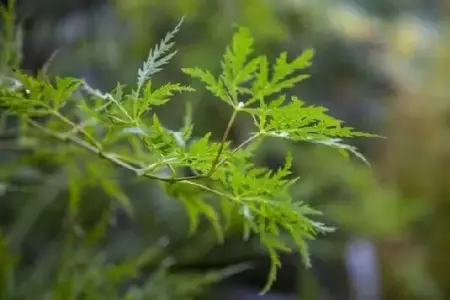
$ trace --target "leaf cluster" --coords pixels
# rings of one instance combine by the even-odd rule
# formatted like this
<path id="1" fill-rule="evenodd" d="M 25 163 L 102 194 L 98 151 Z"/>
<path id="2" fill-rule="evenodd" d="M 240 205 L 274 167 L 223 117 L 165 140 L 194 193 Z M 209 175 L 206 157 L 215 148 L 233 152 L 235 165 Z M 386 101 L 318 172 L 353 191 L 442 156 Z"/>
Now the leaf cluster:
<path id="1" fill-rule="evenodd" d="M 285 165 L 277 171 L 254 165 L 251 159 L 254 151 L 263 139 L 270 138 L 320 143 L 359 155 L 354 148 L 342 143 L 341 139 L 371 135 L 355 131 L 329 115 L 325 108 L 307 105 L 297 97 L 287 98 L 283 92 L 307 78 L 303 71 L 312 64 L 313 50 L 308 49 L 290 61 L 286 52 L 281 53 L 272 65 L 265 55 L 254 56 L 253 39 L 248 29 L 239 27 L 222 57 L 222 71 L 218 76 L 196 67 L 181 70 L 192 78 L 200 80 L 215 97 L 230 106 L 232 110 L 228 124 L 220 141 L 213 141 L 209 132 L 192 141 L 193 125 L 188 116 L 182 127 L 175 131 L 166 128 L 153 109 L 165 104 L 176 94 L 195 91 L 192 87 L 172 82 L 159 86 L 153 85 L 152 78 L 175 55 L 173 37 L 180 27 L 181 21 L 150 53 L 137 74 L 137 86 L 128 87 L 118 83 L 112 91 L 104 93 L 94 89 L 80 79 L 72 78 L 49 78 L 44 74 L 34 77 L 15 70 L 11 76 L 2 78 L 0 89 L 0 106 L 6 109 L 8 115 L 20 118 L 22 134 L 35 140 L 33 146 L 37 151 L 45 146 L 58 144 L 65 145 L 65 159 L 73 157 L 67 164 L 69 182 L 72 186 L 69 209 L 69 213 L 75 221 L 80 207 L 75 181 L 83 177 L 83 158 L 93 157 L 106 164 L 105 168 L 117 167 L 132 172 L 135 176 L 156 180 L 161 183 L 168 193 L 183 202 L 191 222 L 190 230 L 193 234 L 197 229 L 201 218 L 206 218 L 216 231 L 219 243 L 224 240 L 231 218 L 238 216 L 241 222 L 244 238 L 256 237 L 269 253 L 273 265 L 264 292 L 269 289 L 276 277 L 276 270 L 280 266 L 279 252 L 298 250 L 304 259 L 305 264 L 309 266 L 308 240 L 331 229 L 312 219 L 318 212 L 299 201 L 292 199 L 290 188 L 298 180 L 291 172 L 292 156 L 287 152 Z M 228 135 L 237 117 L 242 114 L 253 120 L 255 130 L 246 141 L 236 147 L 231 146 Z M 105 181 L 108 175 L 97 172 L 95 177 L 114 198 L 132 214 L 133 210 L 131 202 L 111 180 Z M 281 233 L 288 233 L 295 244 L 295 249 L 280 238 Z M 189 167 L 195 175 L 184 176 L 182 170 Z"/>

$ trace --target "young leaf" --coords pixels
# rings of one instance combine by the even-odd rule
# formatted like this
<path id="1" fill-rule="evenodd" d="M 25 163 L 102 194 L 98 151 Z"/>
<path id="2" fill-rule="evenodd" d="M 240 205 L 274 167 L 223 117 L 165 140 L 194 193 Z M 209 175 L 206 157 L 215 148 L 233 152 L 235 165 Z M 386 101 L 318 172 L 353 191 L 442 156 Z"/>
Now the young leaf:
<path id="1" fill-rule="evenodd" d="M 160 42 L 160 43 L 150 50 L 147 59 L 143 64 L 142 69 L 141 67 L 138 71 L 136 96 L 137 94 L 138 96 L 146 81 L 150 79 L 152 75 L 162 70 L 162 67 L 170 61 L 176 53 L 175 51 L 168 53 L 174 45 L 173 39 L 175 35 L 179 30 L 184 20 L 183 17 L 173 30 L 169 31 L 166 35 Z"/>

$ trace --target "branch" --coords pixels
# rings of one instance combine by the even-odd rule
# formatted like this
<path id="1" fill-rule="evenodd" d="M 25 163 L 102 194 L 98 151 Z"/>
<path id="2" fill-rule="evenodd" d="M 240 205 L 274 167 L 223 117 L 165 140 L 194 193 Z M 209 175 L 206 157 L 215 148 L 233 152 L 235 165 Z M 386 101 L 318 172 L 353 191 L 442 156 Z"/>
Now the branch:
<path id="1" fill-rule="evenodd" d="M 151 179 L 171 183 L 182 183 L 192 185 L 214 194 L 218 196 L 226 198 L 232 201 L 236 201 L 236 198 L 231 195 L 222 192 L 211 188 L 202 184 L 192 181 L 196 179 L 205 178 L 204 175 L 189 176 L 185 177 L 172 178 L 162 177 L 143 172 L 139 169 L 121 160 L 113 154 L 103 152 L 98 148 L 75 136 L 62 134 L 52 131 L 29 118 L 28 123 L 46 134 L 63 142 L 70 142 L 88 151 L 97 155 L 102 158 L 107 160 L 116 165 L 132 172 L 137 176 L 142 176 Z"/>
<path id="2" fill-rule="evenodd" d="M 147 173 L 143 173 L 141 169 L 134 167 L 134 166 L 123 161 L 113 154 L 104 152 L 99 148 L 73 135 L 62 134 L 51 130 L 30 119 L 29 118 L 28 123 L 34 127 L 47 135 L 57 139 L 63 142 L 70 142 L 92 153 L 97 155 L 102 158 L 107 160 L 116 165 L 132 172 L 136 175 L 145 177 L 150 179 L 173 183 L 183 181 L 195 179 L 199 179 L 199 176 L 191 176 L 174 178 L 170 178 L 158 176 Z M 73 124 L 69 119 L 68 121 Z"/>

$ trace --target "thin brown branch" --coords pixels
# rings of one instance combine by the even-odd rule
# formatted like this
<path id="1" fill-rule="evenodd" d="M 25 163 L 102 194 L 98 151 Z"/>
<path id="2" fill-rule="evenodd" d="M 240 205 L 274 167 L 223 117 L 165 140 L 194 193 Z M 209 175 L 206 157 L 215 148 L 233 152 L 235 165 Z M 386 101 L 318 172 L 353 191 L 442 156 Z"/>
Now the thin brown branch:
<path id="1" fill-rule="evenodd" d="M 234 110 L 232 115 L 227 125 L 227 127 L 222 137 L 218 152 L 212 164 L 212 166 L 210 172 L 208 173 L 208 177 L 210 177 L 215 171 L 219 162 L 220 157 L 224 149 L 225 144 L 228 138 L 231 128 L 233 125 L 237 116 L 238 112 L 237 110 Z"/>

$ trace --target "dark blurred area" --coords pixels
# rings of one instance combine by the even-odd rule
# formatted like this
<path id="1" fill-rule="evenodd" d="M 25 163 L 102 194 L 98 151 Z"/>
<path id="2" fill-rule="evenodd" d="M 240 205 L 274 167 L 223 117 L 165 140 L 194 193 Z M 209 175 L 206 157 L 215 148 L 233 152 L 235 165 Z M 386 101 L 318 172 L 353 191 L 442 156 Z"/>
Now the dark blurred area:
<path id="1" fill-rule="evenodd" d="M 304 144 L 292 145 L 295 172 L 301 179 L 294 189 L 295 197 L 324 212 L 323 221 L 337 228 L 336 232 L 321 237 L 311 243 L 312 268 L 306 269 L 297 255 L 283 256 L 283 265 L 271 293 L 263 296 L 257 295 L 266 282 L 270 261 L 257 244 L 243 242 L 240 235 L 230 236 L 224 245 L 217 246 L 210 228 L 206 225 L 193 237 L 185 238 L 186 217 L 182 204 L 171 200 L 152 183 L 136 182 L 124 175 L 123 184 L 128 195 L 139 209 L 133 222 L 116 212 L 113 236 L 108 247 L 115 256 L 127 256 L 163 241 L 162 258 L 176 257 L 176 261 L 171 271 L 178 274 L 189 272 L 205 272 L 248 262 L 251 267 L 206 288 L 199 299 L 248 300 L 258 299 L 357 300 L 450 299 L 450 155 L 450 2 L 442 0 L 371 1 L 367 0 L 177 0 L 81 0 L 17 0 L 17 20 L 23 27 L 23 53 L 22 68 L 34 74 L 53 56 L 48 73 L 82 78 L 95 88 L 108 92 L 118 82 L 133 84 L 136 80 L 136 71 L 152 47 L 185 15 L 185 21 L 176 39 L 177 54 L 172 62 L 153 79 L 157 82 L 178 81 L 190 84 L 180 70 L 184 67 L 199 66 L 217 74 L 223 52 L 237 25 L 247 26 L 255 38 L 257 52 L 267 54 L 272 61 L 284 49 L 293 57 L 310 46 L 316 50 L 310 78 L 289 92 L 312 104 L 328 107 L 331 114 L 359 130 L 383 135 L 387 139 L 360 139 L 349 142 L 358 147 L 371 163 L 371 168 L 356 161 L 346 160 L 333 150 Z M 33 263 L 54 240 L 62 223 L 60 199 L 66 197 L 60 186 L 60 175 L 54 173 L 38 196 L 15 193 L 0 181 L 0 224 L 7 226 L 15 222 L 24 227 L 26 260 Z M 184 100 L 193 102 L 195 129 L 199 133 L 211 130 L 214 137 L 219 138 L 228 121 L 229 111 L 218 101 L 211 101 L 211 95 L 201 90 L 183 96 L 158 109 L 161 119 L 170 128 L 180 126 L 184 113 Z M 256 159 L 275 170 L 284 160 L 285 144 L 266 142 Z M 100 205 L 109 197 L 94 189 L 83 191 L 86 218 L 96 218 Z M 29 218 L 17 209 L 26 201 L 46 202 L 46 207 L 41 206 L 33 224 L 23 225 L 20 220 Z M 231 134 L 237 144 L 244 140 L 251 124 L 241 119 Z M 0 139 L 0 169 L 5 170 L 11 153 Z M 151 265 L 143 277 L 153 272 Z M 33 214 L 38 208 L 30 208 L 28 213 Z"/>

